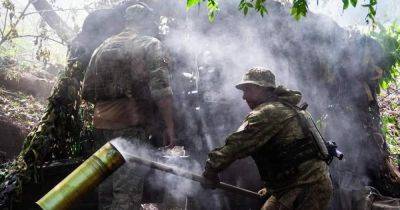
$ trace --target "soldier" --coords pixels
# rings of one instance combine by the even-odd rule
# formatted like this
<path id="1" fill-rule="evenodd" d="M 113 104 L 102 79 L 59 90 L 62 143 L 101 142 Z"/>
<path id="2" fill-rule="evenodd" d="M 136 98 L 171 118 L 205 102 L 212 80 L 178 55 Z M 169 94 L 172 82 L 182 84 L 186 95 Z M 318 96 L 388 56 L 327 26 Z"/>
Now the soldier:
<path id="1" fill-rule="evenodd" d="M 259 194 L 270 194 L 269 198 L 261 209 L 265 210 L 292 209 L 310 210 L 315 209 L 327 209 L 332 193 L 332 185 L 326 162 L 320 159 L 314 146 L 313 139 L 309 135 L 309 131 L 303 126 L 295 106 L 300 102 L 301 96 L 300 92 L 286 89 L 281 86 L 275 87 L 275 77 L 271 71 L 258 67 L 251 69 L 245 74 L 241 83 L 235 87 L 243 91 L 243 98 L 252 110 L 237 131 L 227 137 L 225 145 L 210 151 L 203 176 L 209 181 L 209 188 L 219 182 L 218 173 L 230 165 L 233 161 L 250 156 L 254 159 L 261 177 L 265 184 L 265 188 L 261 190 Z"/>
<path id="2" fill-rule="evenodd" d="M 147 5 L 140 3 L 128 7 L 125 12 L 126 24 L 125 29 L 120 33 L 104 41 L 95 51 L 90 61 L 83 83 L 82 98 L 95 104 L 93 122 L 96 132 L 101 137 L 95 141 L 98 148 L 110 140 L 117 137 L 123 137 L 137 145 L 148 145 L 151 137 L 159 130 L 159 121 L 164 122 L 164 145 L 174 146 L 175 138 L 172 108 L 172 92 L 169 81 L 168 56 L 164 47 L 158 39 L 152 37 L 157 31 L 156 19 L 151 10 Z M 99 186 L 99 203 L 100 209 L 140 209 L 140 203 L 142 195 L 144 173 L 140 170 L 138 165 L 131 163 L 126 163 L 109 179 Z"/>

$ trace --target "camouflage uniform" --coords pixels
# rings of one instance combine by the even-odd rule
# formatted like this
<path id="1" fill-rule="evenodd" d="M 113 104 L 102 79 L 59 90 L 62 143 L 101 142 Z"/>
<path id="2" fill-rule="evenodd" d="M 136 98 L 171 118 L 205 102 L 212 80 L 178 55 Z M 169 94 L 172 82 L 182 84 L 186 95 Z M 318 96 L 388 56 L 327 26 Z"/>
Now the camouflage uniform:
<path id="1" fill-rule="evenodd" d="M 210 152 L 209 157 L 206 163 L 206 172 L 211 171 L 216 174 L 221 171 L 231 164 L 235 160 L 251 156 L 255 161 L 262 179 L 271 196 L 264 205 L 262 209 L 326 209 L 328 205 L 332 192 L 332 187 L 327 164 L 316 157 L 315 151 L 311 145 L 303 130 L 296 112 L 292 107 L 299 103 L 302 95 L 298 92 L 285 89 L 279 85 L 274 91 L 277 97 L 271 98 L 251 111 L 237 131 L 227 137 L 225 145 Z M 271 81 L 271 74 L 263 80 L 263 84 L 252 82 L 247 82 L 247 84 L 253 84 L 265 87 L 274 87 L 274 77 Z M 250 72 L 245 76 L 244 80 L 260 80 L 260 78 L 251 78 Z"/>
<path id="2" fill-rule="evenodd" d="M 150 36 L 145 36 L 132 27 L 127 27 L 121 33 L 108 39 L 96 49 L 90 61 L 83 84 L 82 97 L 86 100 L 95 103 L 95 111 L 93 120 L 97 135 L 96 143 L 98 149 L 108 141 L 117 137 L 123 137 L 134 144 L 149 145 L 149 138 L 155 130 L 159 129 L 160 116 L 156 102 L 173 94 L 169 82 L 168 56 L 164 47 L 158 39 Z M 109 178 L 99 186 L 99 209 L 140 209 L 140 202 L 142 197 L 144 173 L 140 166 L 133 163 L 126 163 Z M 143 5 L 134 5 L 126 9 L 127 16 L 135 16 L 135 12 L 143 16 Z"/>

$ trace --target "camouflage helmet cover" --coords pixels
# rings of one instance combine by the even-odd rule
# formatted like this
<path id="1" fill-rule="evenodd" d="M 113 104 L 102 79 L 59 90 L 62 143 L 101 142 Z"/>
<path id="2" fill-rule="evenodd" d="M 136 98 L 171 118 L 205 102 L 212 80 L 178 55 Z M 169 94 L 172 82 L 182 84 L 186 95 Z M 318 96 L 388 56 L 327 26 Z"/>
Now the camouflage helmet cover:
<path id="1" fill-rule="evenodd" d="M 244 87 L 248 85 L 255 85 L 267 88 L 276 88 L 275 79 L 275 77 L 273 73 L 269 70 L 263 67 L 256 67 L 249 69 L 247 73 L 243 76 L 242 81 L 238 84 L 235 86 L 242 91 Z"/>
<path id="2" fill-rule="evenodd" d="M 149 6 L 144 3 L 140 2 L 140 3 L 127 7 L 125 11 L 125 19 L 128 21 L 143 21 L 153 17 L 153 11 Z"/>

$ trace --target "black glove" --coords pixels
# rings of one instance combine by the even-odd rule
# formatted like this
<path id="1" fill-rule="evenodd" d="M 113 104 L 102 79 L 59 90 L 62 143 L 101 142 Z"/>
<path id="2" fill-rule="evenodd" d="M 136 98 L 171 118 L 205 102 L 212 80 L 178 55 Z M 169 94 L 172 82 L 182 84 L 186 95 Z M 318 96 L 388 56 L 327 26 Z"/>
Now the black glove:
<path id="1" fill-rule="evenodd" d="M 219 177 L 217 172 L 213 170 L 206 167 L 206 168 L 202 175 L 205 179 L 205 182 L 201 182 L 201 186 L 205 189 L 215 189 L 217 185 L 220 181 Z"/>

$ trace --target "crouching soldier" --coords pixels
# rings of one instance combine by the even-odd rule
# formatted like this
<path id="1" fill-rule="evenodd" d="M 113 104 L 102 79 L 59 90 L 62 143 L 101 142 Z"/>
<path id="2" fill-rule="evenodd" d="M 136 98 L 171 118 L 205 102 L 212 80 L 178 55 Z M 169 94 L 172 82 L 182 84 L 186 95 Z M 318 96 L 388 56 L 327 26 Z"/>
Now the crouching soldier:
<path id="1" fill-rule="evenodd" d="M 315 140 L 310 133 L 310 129 L 305 126 L 299 115 L 299 109 L 296 105 L 300 102 L 301 96 L 300 92 L 286 89 L 281 86 L 275 87 L 275 77 L 270 71 L 263 68 L 252 68 L 245 74 L 241 83 L 235 87 L 243 91 L 243 98 L 252 110 L 237 131 L 227 137 L 225 145 L 210 151 L 203 176 L 208 179 L 211 186 L 219 182 L 218 173 L 223 170 L 236 160 L 250 156 L 254 159 L 262 179 L 265 184 L 265 189 L 260 192 L 271 195 L 261 209 L 266 210 L 281 210 L 285 209 L 308 210 L 322 210 L 327 208 L 332 194 L 332 185 L 327 164 L 320 156 L 315 146 Z"/>

